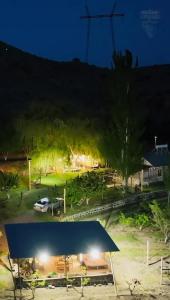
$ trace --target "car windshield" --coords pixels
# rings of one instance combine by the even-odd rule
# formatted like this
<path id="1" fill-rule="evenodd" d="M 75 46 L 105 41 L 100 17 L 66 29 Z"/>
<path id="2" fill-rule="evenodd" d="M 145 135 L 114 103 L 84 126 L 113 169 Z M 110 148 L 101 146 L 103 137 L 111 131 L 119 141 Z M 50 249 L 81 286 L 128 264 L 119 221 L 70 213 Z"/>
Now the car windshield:
<path id="1" fill-rule="evenodd" d="M 42 200 L 37 201 L 38 205 L 39 204 L 45 205 L 48 204 L 48 201 Z"/>

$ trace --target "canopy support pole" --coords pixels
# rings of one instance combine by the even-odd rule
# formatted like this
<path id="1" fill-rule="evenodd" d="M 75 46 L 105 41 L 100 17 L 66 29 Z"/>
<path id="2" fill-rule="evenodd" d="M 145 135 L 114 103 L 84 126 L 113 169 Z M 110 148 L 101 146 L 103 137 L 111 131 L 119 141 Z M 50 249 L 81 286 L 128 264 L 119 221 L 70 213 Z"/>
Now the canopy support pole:
<path id="1" fill-rule="evenodd" d="M 14 278 L 12 265 L 10 260 L 10 256 L 8 253 L 8 260 L 10 268 L 10 270 L 13 282 L 14 286 L 14 291 L 13 289 L 14 295 L 14 300 L 16 300 L 16 285 L 15 278 Z"/>
<path id="2" fill-rule="evenodd" d="M 84 292 L 83 279 L 83 275 L 81 273 L 81 298 L 84 297 Z"/>
<path id="3" fill-rule="evenodd" d="M 68 280 L 67 267 L 67 258 L 65 254 L 64 259 L 64 274 L 66 282 L 66 289 L 68 292 Z"/>
<path id="4" fill-rule="evenodd" d="M 20 295 L 20 299 L 22 299 L 22 289 L 21 284 L 22 284 L 21 280 L 20 271 L 20 263 L 19 265 L 20 262 L 18 258 L 17 260 L 18 270 L 19 284 Z"/>
<path id="5" fill-rule="evenodd" d="M 109 252 L 110 263 L 112 275 L 113 277 L 113 281 L 115 292 L 116 297 L 118 295 L 117 290 L 116 280 L 115 277 L 113 265 L 112 254 L 113 253 Z"/>

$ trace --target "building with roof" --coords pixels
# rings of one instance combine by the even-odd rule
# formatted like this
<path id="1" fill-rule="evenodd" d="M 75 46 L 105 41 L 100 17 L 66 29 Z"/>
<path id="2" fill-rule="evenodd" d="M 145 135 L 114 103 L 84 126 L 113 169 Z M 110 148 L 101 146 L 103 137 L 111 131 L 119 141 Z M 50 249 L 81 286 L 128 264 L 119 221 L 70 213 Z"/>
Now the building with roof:
<path id="1" fill-rule="evenodd" d="M 7 224 L 5 226 L 6 235 L 9 248 L 9 261 L 14 271 L 14 282 L 16 278 L 22 278 L 26 282 L 31 281 L 30 277 L 38 270 L 40 275 L 36 280 L 38 281 L 45 280 L 48 285 L 52 281 L 55 286 L 67 285 L 67 277 L 74 279 L 77 285 L 80 285 L 82 276 L 90 279 L 90 283 L 111 282 L 115 282 L 113 270 L 113 265 L 111 253 L 119 251 L 119 249 L 99 222 L 95 221 L 83 221 L 79 222 L 50 222 Z"/>
<path id="2" fill-rule="evenodd" d="M 146 184 L 152 183 L 155 182 L 159 182 L 163 181 L 163 174 L 164 170 L 168 167 L 170 156 L 170 155 L 167 144 L 163 145 L 156 145 L 154 149 L 150 152 L 146 153 L 144 157 L 144 162 L 143 179 L 143 183 Z"/>
<path id="3" fill-rule="evenodd" d="M 143 185 L 148 185 L 151 183 L 162 182 L 163 180 L 163 174 L 167 167 L 168 167 L 170 160 L 170 153 L 168 149 L 168 145 L 166 144 L 164 145 L 155 145 L 155 147 L 153 150 L 146 153 L 145 154 L 143 158 L 143 168 L 132 177 L 132 183 L 134 186 L 137 185 L 141 186 L 141 189 Z M 131 184 L 131 178 L 129 178 L 129 184 Z"/>

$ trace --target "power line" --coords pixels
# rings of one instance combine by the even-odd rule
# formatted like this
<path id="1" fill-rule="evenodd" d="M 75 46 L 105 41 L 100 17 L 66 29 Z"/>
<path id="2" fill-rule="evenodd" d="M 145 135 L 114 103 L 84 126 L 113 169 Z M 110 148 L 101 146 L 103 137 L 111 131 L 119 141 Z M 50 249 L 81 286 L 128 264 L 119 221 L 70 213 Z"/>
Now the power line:
<path id="1" fill-rule="evenodd" d="M 115 11 L 117 3 L 115 2 L 114 1 L 111 13 L 102 14 L 92 15 L 90 13 L 87 3 L 85 4 L 86 14 L 86 15 L 81 16 L 80 19 L 83 19 L 88 21 L 87 26 L 87 33 L 86 44 L 86 48 L 85 61 L 87 61 L 88 63 L 89 55 L 90 35 L 91 27 L 91 20 L 102 19 L 108 19 L 110 20 L 111 38 L 112 42 L 113 52 L 116 51 L 115 33 L 114 30 L 114 17 L 122 17 L 126 15 L 123 13 L 116 13 Z"/>

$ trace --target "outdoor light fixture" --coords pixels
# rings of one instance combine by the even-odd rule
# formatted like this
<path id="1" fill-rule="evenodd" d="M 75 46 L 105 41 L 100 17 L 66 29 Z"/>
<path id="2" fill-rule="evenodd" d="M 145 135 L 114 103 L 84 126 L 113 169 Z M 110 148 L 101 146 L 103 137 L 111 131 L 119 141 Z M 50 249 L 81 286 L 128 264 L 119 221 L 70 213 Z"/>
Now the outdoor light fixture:
<path id="1" fill-rule="evenodd" d="M 92 248 L 89 253 L 92 259 L 99 259 L 100 257 L 101 252 L 100 251 L 98 248 Z"/>
<path id="2" fill-rule="evenodd" d="M 49 259 L 49 253 L 47 251 L 43 251 L 38 254 L 38 258 L 42 263 L 46 263 Z"/>

